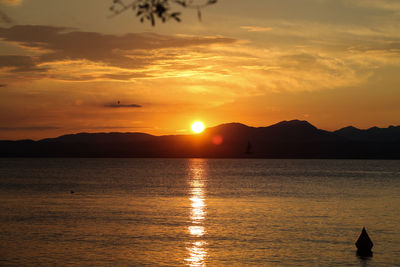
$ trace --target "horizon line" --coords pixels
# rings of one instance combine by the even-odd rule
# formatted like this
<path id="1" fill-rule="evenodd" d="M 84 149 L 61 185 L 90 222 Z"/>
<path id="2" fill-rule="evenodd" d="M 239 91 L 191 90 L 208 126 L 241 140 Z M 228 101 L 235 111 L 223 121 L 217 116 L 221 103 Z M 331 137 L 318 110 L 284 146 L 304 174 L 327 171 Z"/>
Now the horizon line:
<path id="1" fill-rule="evenodd" d="M 327 130 L 317 127 L 313 124 L 306 120 L 293 119 L 291 120 L 283 120 L 269 125 L 263 126 L 252 126 L 239 122 L 220 123 L 214 126 L 207 127 L 203 132 L 199 134 L 193 133 L 181 134 L 177 133 L 173 134 L 167 134 L 157 135 L 144 132 L 134 131 L 125 132 L 105 131 L 96 132 L 86 131 L 62 134 L 54 137 L 46 137 L 38 139 L 29 138 L 17 139 L 0 139 L 0 141 L 39 141 L 49 139 L 55 139 L 63 136 L 83 134 L 144 134 L 156 137 L 173 136 L 190 136 L 201 135 L 206 131 L 213 128 L 225 125 L 234 124 L 238 124 L 243 125 L 250 128 L 264 128 L 269 127 L 283 123 L 294 122 L 305 122 L 309 124 L 317 129 L 333 133 L 340 130 L 348 128 L 353 128 L 357 130 L 366 131 L 376 128 L 377 129 L 387 129 L 393 127 L 400 127 L 400 125 L 394 125 L 392 124 L 386 127 L 380 127 L 374 126 L 367 128 L 359 128 L 351 125 L 340 128 L 336 130 Z M 3 128 L 7 128 L 9 132 L 13 128 L 4 127 L 0 127 L 0 132 Z M 117 129 L 130 128 L 128 127 L 110 127 L 113 128 L 119 128 Z M 20 127 L 23 128 L 28 128 L 33 129 L 32 125 L 31 127 Z M 37 128 L 42 129 L 46 127 L 41 126 Z M 63 128 L 57 127 L 52 128 L 62 129 Z M 111 129 L 106 127 L 103 129 Z"/>

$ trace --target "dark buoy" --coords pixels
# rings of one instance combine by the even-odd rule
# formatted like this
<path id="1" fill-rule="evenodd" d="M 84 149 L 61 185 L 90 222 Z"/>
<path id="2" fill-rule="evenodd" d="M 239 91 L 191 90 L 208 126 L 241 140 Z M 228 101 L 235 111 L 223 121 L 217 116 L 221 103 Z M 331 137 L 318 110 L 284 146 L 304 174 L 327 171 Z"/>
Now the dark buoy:
<path id="1" fill-rule="evenodd" d="M 363 227 L 362 231 L 356 243 L 355 244 L 357 248 L 357 254 L 362 257 L 371 257 L 372 255 L 373 254 L 371 250 L 373 246 L 373 243 L 370 238 L 366 231 L 365 227 Z"/>

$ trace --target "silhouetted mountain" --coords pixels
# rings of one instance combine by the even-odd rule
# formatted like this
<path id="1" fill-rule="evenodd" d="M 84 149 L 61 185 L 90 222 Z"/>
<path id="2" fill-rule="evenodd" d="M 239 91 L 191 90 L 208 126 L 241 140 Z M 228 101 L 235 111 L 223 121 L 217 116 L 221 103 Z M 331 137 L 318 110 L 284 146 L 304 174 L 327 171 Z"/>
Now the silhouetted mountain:
<path id="1" fill-rule="evenodd" d="M 206 129 L 201 135 L 181 135 L 157 136 L 141 133 L 83 133 L 68 135 L 36 141 L 29 140 L 15 141 L 0 141 L 0 156 L 55 157 L 187 157 L 250 158 L 254 157 L 263 158 L 400 158 L 400 140 L 399 127 L 390 127 L 386 129 L 373 128 L 366 130 L 360 130 L 353 127 L 349 127 L 333 132 L 324 131 L 317 128 L 306 121 L 294 120 L 285 121 L 266 127 L 251 127 L 238 123 L 229 123 Z"/>
<path id="2" fill-rule="evenodd" d="M 280 140 L 293 141 L 309 141 L 313 142 L 318 141 L 333 142 L 342 140 L 343 139 L 330 132 L 318 129 L 307 121 L 294 120 L 290 121 L 283 121 L 274 125 L 267 127 L 262 128 L 265 134 L 272 138 Z"/>
<path id="3" fill-rule="evenodd" d="M 338 135 L 346 138 L 351 140 L 366 141 L 400 141 L 400 126 L 394 127 L 396 126 L 391 126 L 387 128 L 383 128 L 373 127 L 369 129 L 364 130 L 356 128 L 352 126 L 349 126 L 333 132 Z"/>
<path id="4" fill-rule="evenodd" d="M 289 121 L 283 121 L 269 127 L 294 127 L 306 129 L 317 129 L 316 127 L 311 124 L 307 121 L 297 120 L 293 120 Z"/>
<path id="5" fill-rule="evenodd" d="M 141 142 L 153 140 L 154 136 L 148 134 L 142 133 L 79 133 L 77 134 L 73 134 L 65 135 L 55 138 L 49 138 L 40 140 L 39 142 L 49 142 L 70 143 L 83 143 L 92 144 L 115 143 Z"/>

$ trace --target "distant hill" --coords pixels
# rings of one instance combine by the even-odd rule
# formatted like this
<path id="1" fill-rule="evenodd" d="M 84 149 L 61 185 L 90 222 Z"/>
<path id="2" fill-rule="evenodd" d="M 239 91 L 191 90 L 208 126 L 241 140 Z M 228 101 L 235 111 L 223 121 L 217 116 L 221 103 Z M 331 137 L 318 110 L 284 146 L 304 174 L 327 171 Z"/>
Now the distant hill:
<path id="1" fill-rule="evenodd" d="M 334 133 L 350 140 L 367 141 L 400 141 L 400 126 L 394 127 L 396 126 L 391 126 L 387 128 L 383 128 L 373 127 L 367 130 L 363 130 L 356 128 L 352 126 L 349 126 L 336 131 Z"/>
<path id="2" fill-rule="evenodd" d="M 240 123 L 230 123 L 208 128 L 200 135 L 183 135 L 155 136 L 143 133 L 81 133 L 61 136 L 56 138 L 49 138 L 37 141 L 28 140 L 14 141 L 0 141 L 0 156 L 5 157 L 195 157 L 218 158 L 371 158 L 400 159 L 400 127 L 379 128 L 375 127 L 367 130 L 362 130 L 352 127 L 348 127 L 332 132 L 319 129 L 306 121 L 293 120 L 281 122 L 267 127 L 250 127 Z"/>
<path id="3" fill-rule="evenodd" d="M 148 134 L 142 133 L 120 133 L 114 132 L 112 133 L 82 133 L 65 135 L 55 138 L 49 138 L 40 140 L 39 142 L 44 143 L 82 143 L 93 144 L 114 143 L 119 143 L 140 142 L 144 142 L 153 140 L 154 136 Z"/>

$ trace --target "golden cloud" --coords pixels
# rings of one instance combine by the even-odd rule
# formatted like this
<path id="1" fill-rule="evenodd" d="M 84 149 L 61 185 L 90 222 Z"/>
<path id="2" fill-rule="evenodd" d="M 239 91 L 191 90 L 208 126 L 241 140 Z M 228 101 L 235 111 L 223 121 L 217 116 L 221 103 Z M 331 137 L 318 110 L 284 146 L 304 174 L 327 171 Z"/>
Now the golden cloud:
<path id="1" fill-rule="evenodd" d="M 250 26 L 241 26 L 240 28 L 244 30 L 246 30 L 250 32 L 267 32 L 272 30 L 272 28 L 270 27 L 266 27 Z"/>
<path id="2" fill-rule="evenodd" d="M 22 0 L 0 0 L 0 3 L 4 4 L 9 5 L 15 6 L 21 4 L 22 2 Z"/>

